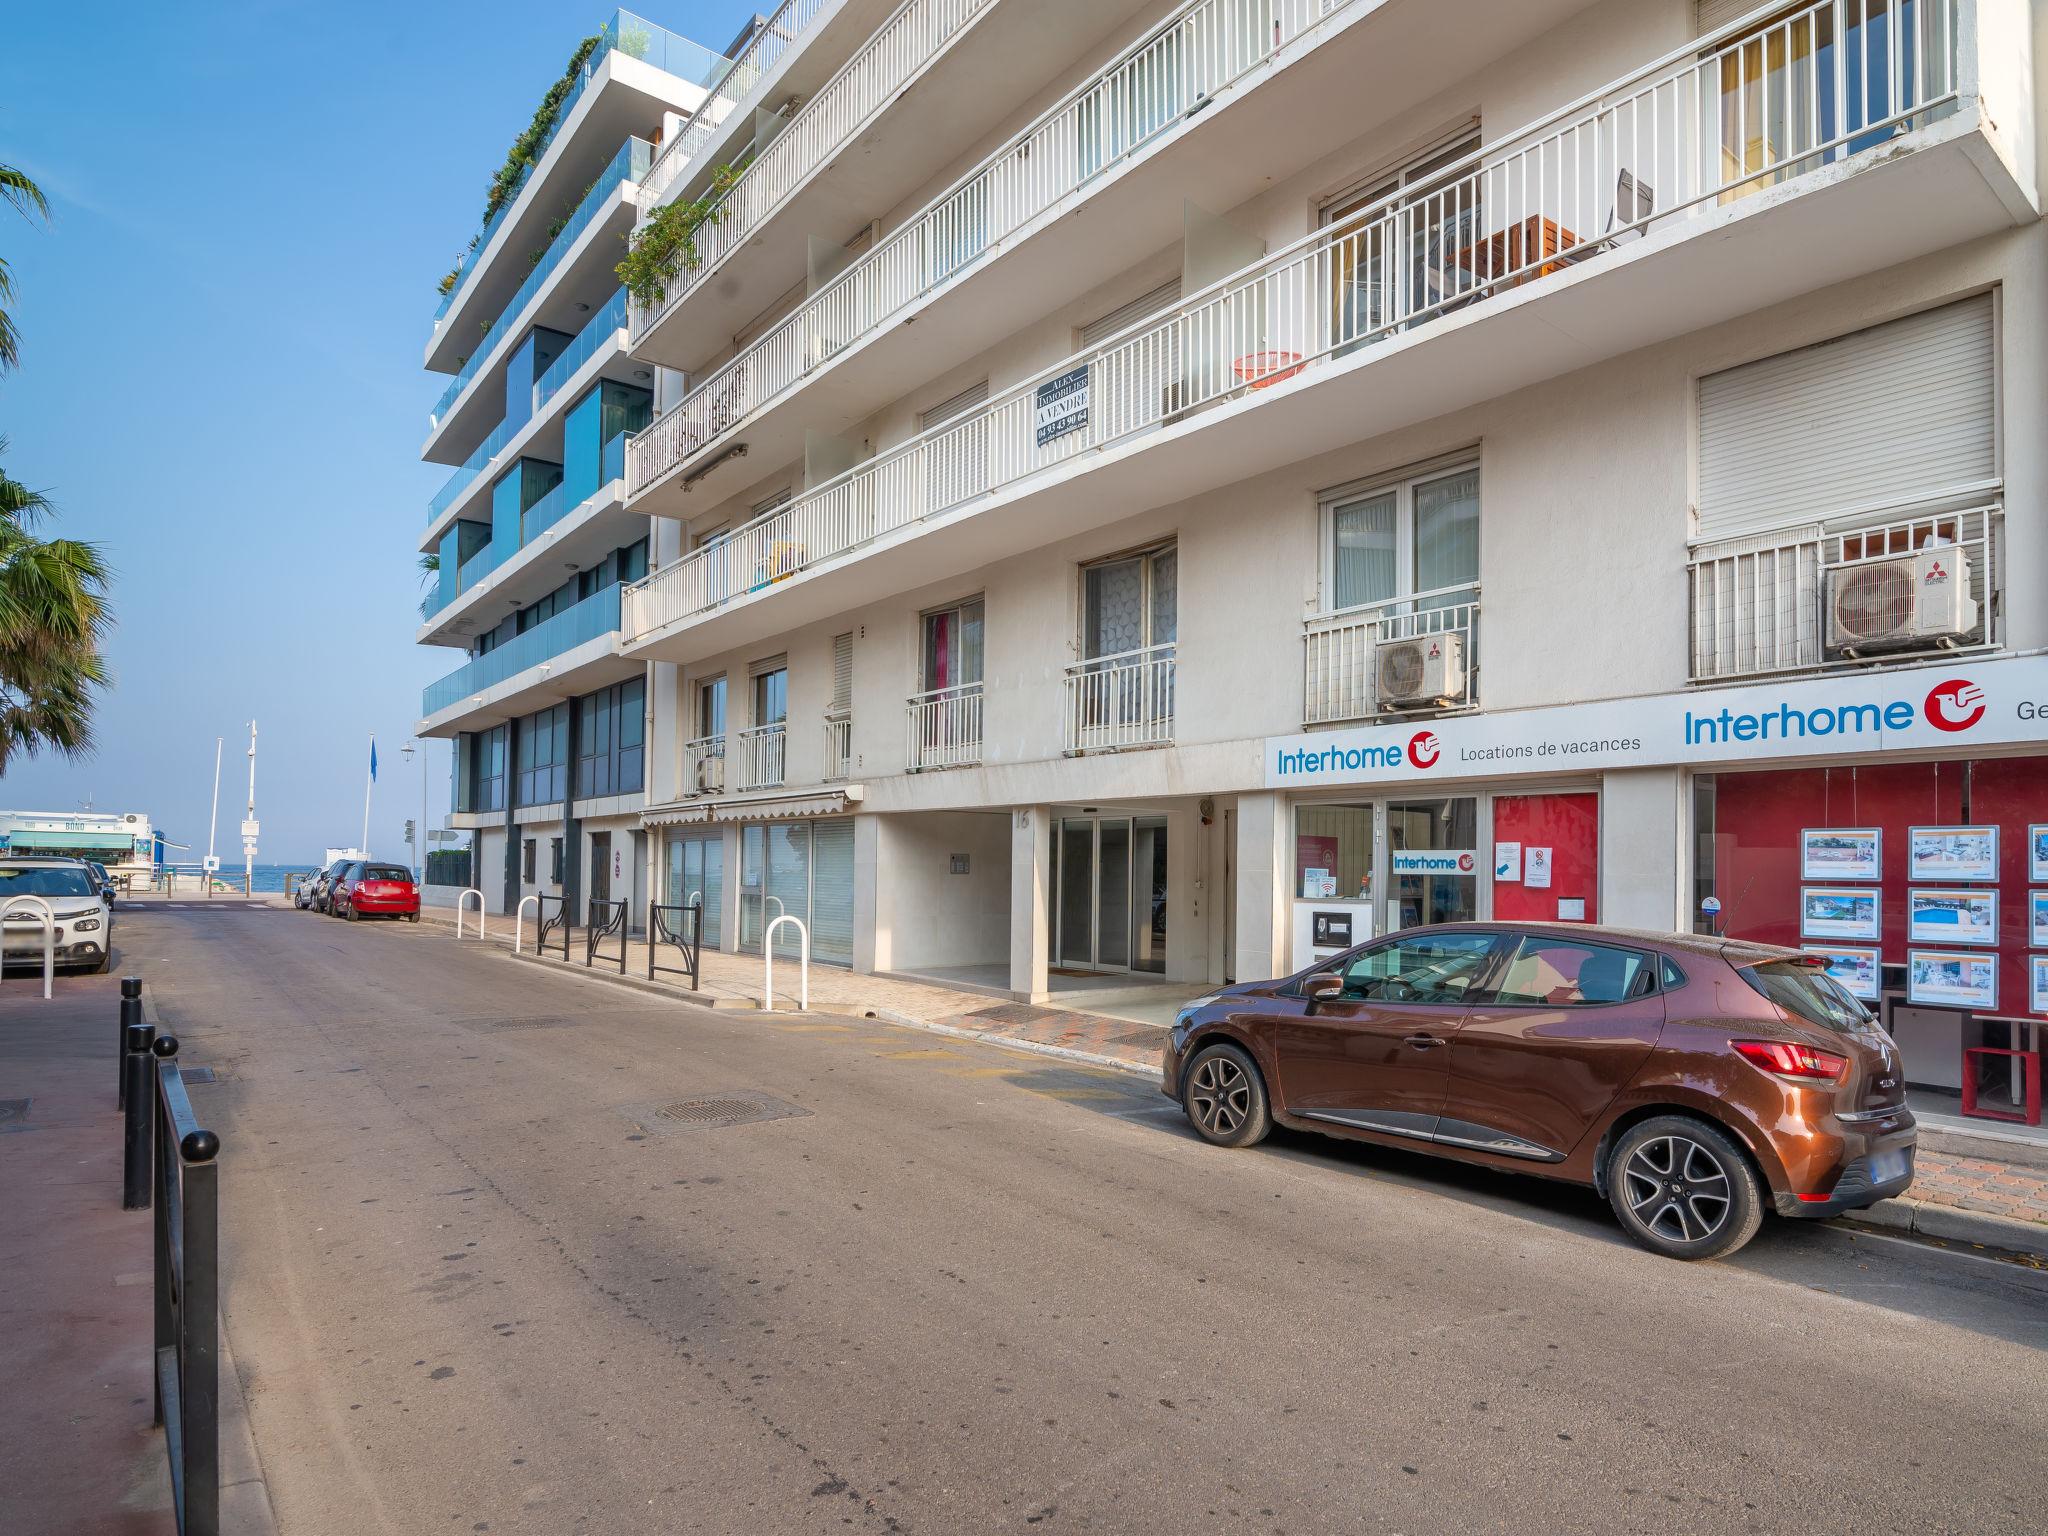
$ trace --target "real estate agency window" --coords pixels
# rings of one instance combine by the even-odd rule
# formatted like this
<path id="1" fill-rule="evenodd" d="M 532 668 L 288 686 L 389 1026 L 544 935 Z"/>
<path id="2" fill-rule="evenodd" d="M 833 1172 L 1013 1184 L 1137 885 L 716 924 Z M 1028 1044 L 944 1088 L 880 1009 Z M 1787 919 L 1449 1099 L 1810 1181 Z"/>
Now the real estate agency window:
<path id="1" fill-rule="evenodd" d="M 1476 459 L 1390 479 L 1341 488 L 1322 497 L 1324 565 L 1323 604 L 1326 613 L 1376 606 L 1404 613 L 1468 604 L 1475 598 L 1479 571 L 1480 469 Z"/>

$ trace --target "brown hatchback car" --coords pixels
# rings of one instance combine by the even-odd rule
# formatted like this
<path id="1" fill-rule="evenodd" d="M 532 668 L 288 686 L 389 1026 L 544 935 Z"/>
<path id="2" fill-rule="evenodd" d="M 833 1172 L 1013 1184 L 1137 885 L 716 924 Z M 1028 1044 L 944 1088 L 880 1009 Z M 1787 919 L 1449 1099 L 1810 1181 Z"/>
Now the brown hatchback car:
<path id="1" fill-rule="evenodd" d="M 1900 1193 L 1911 1183 L 1916 1134 L 1896 1045 L 1811 954 L 1717 939 L 1562 924 L 1468 923 L 1402 930 L 1285 979 L 1229 986 L 1182 1009 L 1165 1050 L 1163 1087 L 1208 1142 L 1236 1148 L 1262 1140 L 1272 1124 L 1437 1153 L 1472 1163 L 1589 1185 L 1602 1192 L 1633 1239 L 1668 1256 L 1694 1260 L 1732 1253 L 1756 1233 L 1767 1205 L 1784 1217 L 1834 1216 Z"/>

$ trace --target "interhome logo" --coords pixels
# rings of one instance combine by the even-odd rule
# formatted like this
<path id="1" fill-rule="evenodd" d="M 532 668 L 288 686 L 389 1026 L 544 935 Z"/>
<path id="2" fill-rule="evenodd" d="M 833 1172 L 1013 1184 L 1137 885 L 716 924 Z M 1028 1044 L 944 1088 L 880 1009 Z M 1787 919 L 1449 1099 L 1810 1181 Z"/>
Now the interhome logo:
<path id="1" fill-rule="evenodd" d="M 1822 704 L 1803 710 L 1785 702 L 1775 709 L 1741 712 L 1725 708 L 1716 715 L 1685 713 L 1683 738 L 1687 746 L 1743 742 L 1768 742 L 1832 736 L 1848 737 L 1910 730 L 1918 715 L 1943 732 L 1962 732 L 1976 725 L 1985 715 L 1986 699 L 1983 690 L 1966 678 L 1944 680 L 1927 693 L 1919 710 L 1907 699 L 1849 704 Z"/>
<path id="2" fill-rule="evenodd" d="M 1408 759 L 1417 769 L 1426 770 L 1437 762 L 1441 752 L 1441 742 L 1435 733 L 1425 730 L 1416 733 L 1409 741 L 1407 748 Z"/>

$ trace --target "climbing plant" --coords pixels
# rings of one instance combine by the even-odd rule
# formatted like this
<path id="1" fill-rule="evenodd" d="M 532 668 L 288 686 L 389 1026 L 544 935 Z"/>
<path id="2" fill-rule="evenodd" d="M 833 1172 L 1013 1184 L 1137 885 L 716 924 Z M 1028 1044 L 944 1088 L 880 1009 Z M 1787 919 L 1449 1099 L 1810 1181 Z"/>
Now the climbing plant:
<path id="1" fill-rule="evenodd" d="M 668 283 L 682 270 L 695 269 L 701 261 L 695 242 L 698 231 L 707 223 L 719 222 L 725 215 L 724 200 L 745 167 L 720 166 L 714 170 L 707 189 L 696 199 L 679 199 L 663 206 L 632 234 L 626 256 L 615 271 L 635 302 L 647 309 L 665 302 Z"/>

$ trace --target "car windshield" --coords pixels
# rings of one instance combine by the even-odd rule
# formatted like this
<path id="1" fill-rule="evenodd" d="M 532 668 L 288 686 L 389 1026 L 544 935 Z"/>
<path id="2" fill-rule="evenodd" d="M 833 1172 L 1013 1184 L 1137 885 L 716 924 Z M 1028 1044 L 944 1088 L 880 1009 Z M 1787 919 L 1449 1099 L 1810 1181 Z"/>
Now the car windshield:
<path id="1" fill-rule="evenodd" d="M 1870 1028 L 1871 1014 L 1828 973 L 1823 965 L 1787 959 L 1736 967 L 1752 988 L 1798 1019 L 1840 1032 L 1859 1033 Z"/>
<path id="2" fill-rule="evenodd" d="M 97 893 L 90 874 L 81 866 L 47 866 L 13 865 L 0 867 L 0 902 L 11 896 L 30 895 L 45 897 L 90 897 Z"/>
<path id="3" fill-rule="evenodd" d="M 378 881 L 411 881 L 410 871 L 401 867 L 389 865 L 368 865 L 362 875 L 363 880 Z"/>

